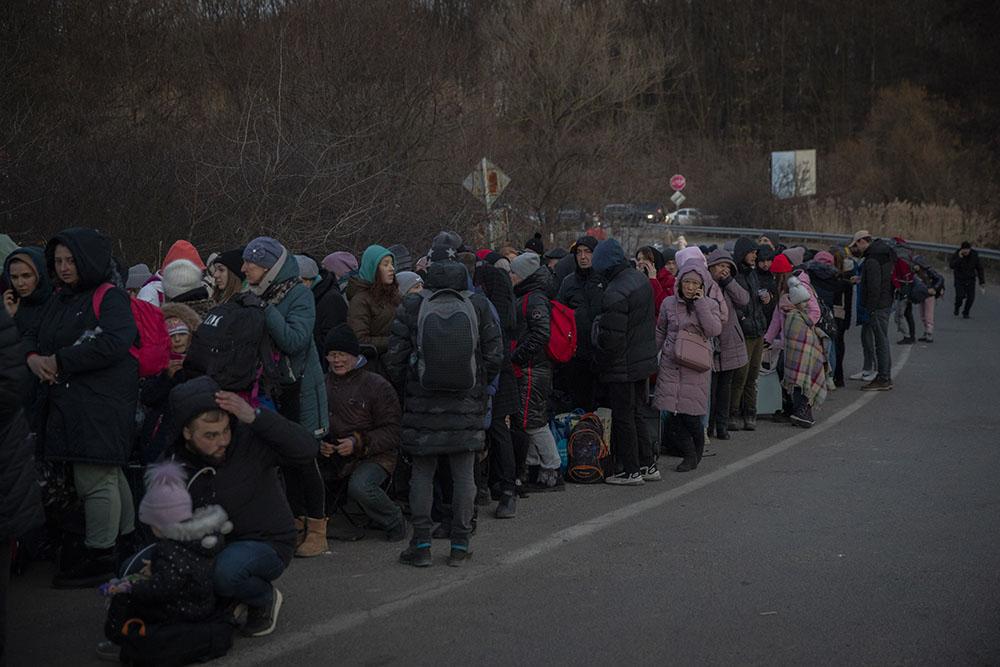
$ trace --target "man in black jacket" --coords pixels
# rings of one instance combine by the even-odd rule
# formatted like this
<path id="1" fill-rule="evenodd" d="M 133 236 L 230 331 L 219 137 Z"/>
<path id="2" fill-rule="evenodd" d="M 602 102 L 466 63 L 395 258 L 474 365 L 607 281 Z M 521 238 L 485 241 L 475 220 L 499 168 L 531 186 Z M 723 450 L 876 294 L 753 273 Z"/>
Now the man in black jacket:
<path id="1" fill-rule="evenodd" d="M 738 267 L 735 280 L 749 294 L 749 302 L 746 307 L 738 309 L 739 322 L 746 341 L 748 363 L 734 372 L 731 391 L 728 430 L 756 430 L 757 383 L 763 350 L 763 336 L 770 323 L 765 314 L 765 308 L 773 297 L 768 290 L 761 288 L 757 270 L 758 246 L 753 240 L 741 237 L 734 244 L 734 259 Z"/>
<path id="2" fill-rule="evenodd" d="M 272 584 L 290 563 L 295 549 L 296 531 L 291 510 L 278 475 L 279 466 L 304 466 L 312 463 L 318 453 L 318 445 L 310 431 L 270 410 L 255 409 L 236 394 L 220 390 L 218 384 L 207 375 L 176 386 L 170 394 L 170 404 L 178 439 L 166 455 L 186 466 L 189 476 L 189 490 L 195 508 L 216 503 L 225 509 L 234 526 L 225 548 L 217 557 L 214 574 L 216 595 L 247 604 L 247 619 L 242 631 L 246 636 L 265 636 L 274 630 L 283 596 Z"/>
<path id="3" fill-rule="evenodd" d="M 551 322 L 550 304 L 547 294 L 552 276 L 546 266 L 540 266 L 540 257 L 532 252 L 526 252 L 511 261 L 511 277 L 517 302 L 517 323 L 516 344 L 511 357 L 518 380 L 522 410 L 513 422 L 512 427 L 526 435 L 528 446 L 525 462 L 529 469 L 528 489 L 539 491 L 561 490 L 565 488 L 559 473 L 560 459 L 553 435 L 548 425 L 548 402 L 552 387 L 552 363 L 547 353 Z"/>
<path id="4" fill-rule="evenodd" d="M 953 270 L 955 290 L 954 316 L 958 316 L 961 309 L 963 319 L 969 319 L 972 306 L 975 300 L 976 284 L 977 278 L 981 290 L 985 290 L 985 282 L 984 271 L 977 252 L 972 247 L 970 241 L 964 241 L 959 249 L 952 256 L 949 261 L 949 267 Z"/>
<path id="5" fill-rule="evenodd" d="M 29 434 L 28 424 L 22 405 L 22 397 L 28 382 L 28 374 L 18 342 L 19 336 L 14 320 L 0 308 L 0 664 L 5 664 L 4 655 L 6 620 L 6 593 L 11 564 L 12 541 L 44 522 L 38 484 L 35 479 L 34 454 Z"/>
<path id="6" fill-rule="evenodd" d="M 881 239 L 873 240 L 868 230 L 861 230 L 854 235 L 850 247 L 852 254 L 864 258 L 861 270 L 860 285 L 861 306 L 869 312 L 869 320 L 863 325 L 862 344 L 870 349 L 865 356 L 876 360 L 876 369 L 863 369 L 867 371 L 876 370 L 876 377 L 862 388 L 863 390 L 884 391 L 893 389 L 891 374 L 892 361 L 888 337 L 888 324 L 894 301 L 894 287 L 892 283 L 892 275 L 896 260 L 896 253 L 888 243 Z"/>
<path id="7" fill-rule="evenodd" d="M 570 249 L 575 262 L 575 271 L 564 278 L 558 292 L 557 300 L 573 309 L 577 327 L 578 341 L 576 353 L 571 361 L 556 369 L 555 386 L 572 397 L 574 406 L 591 412 L 596 407 L 596 397 L 597 391 L 591 335 L 592 322 L 599 313 L 603 296 L 603 278 L 592 269 L 593 253 L 599 243 L 593 236 L 583 236 Z"/>
<path id="8" fill-rule="evenodd" d="M 598 244 L 593 260 L 593 270 L 607 281 L 594 329 L 595 356 L 600 381 L 606 384 L 612 411 L 612 429 L 610 444 L 615 457 L 623 467 L 623 472 L 606 479 L 607 483 L 621 485 L 641 485 L 646 481 L 656 481 L 660 479 L 650 438 L 640 407 L 648 398 L 648 379 L 657 370 L 653 292 L 649 281 L 642 273 L 630 267 L 622 248 L 615 239 L 609 239 Z"/>

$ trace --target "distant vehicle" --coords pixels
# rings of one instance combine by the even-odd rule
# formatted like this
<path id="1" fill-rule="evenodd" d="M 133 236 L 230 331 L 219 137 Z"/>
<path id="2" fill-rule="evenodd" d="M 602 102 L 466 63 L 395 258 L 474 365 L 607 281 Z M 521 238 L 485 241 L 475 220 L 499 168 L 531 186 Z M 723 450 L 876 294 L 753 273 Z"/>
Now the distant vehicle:
<path id="1" fill-rule="evenodd" d="M 556 224 L 561 228 L 565 227 L 582 228 L 589 222 L 589 218 L 586 212 L 581 209 L 567 209 L 558 209 L 556 216 Z"/>
<path id="2" fill-rule="evenodd" d="M 634 204 L 608 204 L 602 209 L 601 222 L 602 225 L 618 224 L 630 224 L 638 221 L 638 213 Z"/>
<path id="3" fill-rule="evenodd" d="M 682 208 L 667 215 L 667 220 L 669 224 L 689 225 L 700 225 L 709 224 L 717 220 L 718 216 L 709 214 L 701 209 L 693 208 Z"/>
<path id="4" fill-rule="evenodd" d="M 640 203 L 635 205 L 639 220 L 643 222 L 656 223 L 662 223 L 665 219 L 665 210 L 663 205 L 659 203 Z"/>

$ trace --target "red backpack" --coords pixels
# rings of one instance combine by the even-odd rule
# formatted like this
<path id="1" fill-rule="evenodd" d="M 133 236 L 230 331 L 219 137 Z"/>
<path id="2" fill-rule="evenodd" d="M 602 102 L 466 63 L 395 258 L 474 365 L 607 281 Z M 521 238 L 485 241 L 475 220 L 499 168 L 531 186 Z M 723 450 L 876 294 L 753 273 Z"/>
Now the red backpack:
<path id="1" fill-rule="evenodd" d="M 560 363 L 568 363 L 576 353 L 577 345 L 577 329 L 575 317 L 575 311 L 564 304 L 554 300 L 550 300 L 550 334 L 546 349 L 547 354 L 551 360 Z M 527 312 L 528 294 L 522 300 L 522 316 L 526 318 Z"/>
<path id="2" fill-rule="evenodd" d="M 167 331 L 163 315 L 159 308 L 152 304 L 137 299 L 130 295 L 130 307 L 139 335 L 139 344 L 131 346 L 130 353 L 139 363 L 139 377 L 148 377 L 157 375 L 168 367 L 171 347 L 171 341 Z M 100 306 L 106 293 L 114 286 L 109 283 L 104 283 L 95 290 L 92 297 L 92 307 L 96 317 L 100 318 Z"/>

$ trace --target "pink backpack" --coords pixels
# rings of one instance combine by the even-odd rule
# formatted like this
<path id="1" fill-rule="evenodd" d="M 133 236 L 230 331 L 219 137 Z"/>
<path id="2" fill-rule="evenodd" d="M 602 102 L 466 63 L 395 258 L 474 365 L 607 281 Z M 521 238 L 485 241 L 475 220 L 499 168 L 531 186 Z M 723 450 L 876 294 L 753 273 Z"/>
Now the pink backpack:
<path id="1" fill-rule="evenodd" d="M 139 344 L 131 346 L 130 353 L 139 362 L 139 377 L 148 377 L 157 375 L 166 369 L 169 363 L 171 344 L 162 313 L 156 306 L 129 296 L 131 311 L 139 333 Z M 100 319 L 100 306 L 106 293 L 114 286 L 109 283 L 104 283 L 95 290 L 92 297 L 92 307 L 96 317 Z"/>

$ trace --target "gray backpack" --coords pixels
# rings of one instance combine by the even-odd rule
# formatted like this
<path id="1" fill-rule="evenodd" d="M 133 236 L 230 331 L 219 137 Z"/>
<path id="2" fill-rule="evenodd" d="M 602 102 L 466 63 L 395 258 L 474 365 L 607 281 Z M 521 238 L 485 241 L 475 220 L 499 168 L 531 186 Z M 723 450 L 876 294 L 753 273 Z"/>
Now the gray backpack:
<path id="1" fill-rule="evenodd" d="M 467 290 L 438 289 L 434 291 L 425 290 L 419 293 L 422 299 L 417 321 L 417 375 L 422 387 L 427 390 L 436 391 L 463 392 L 473 389 L 478 381 L 479 317 Z"/>

